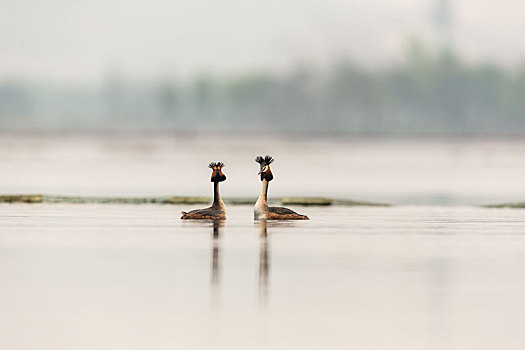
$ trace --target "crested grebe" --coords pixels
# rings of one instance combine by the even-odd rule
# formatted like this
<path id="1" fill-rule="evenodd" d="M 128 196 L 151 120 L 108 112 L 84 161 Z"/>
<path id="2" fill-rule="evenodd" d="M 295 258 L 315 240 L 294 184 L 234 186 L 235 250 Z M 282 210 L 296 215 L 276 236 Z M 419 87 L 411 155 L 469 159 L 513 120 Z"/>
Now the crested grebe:
<path id="1" fill-rule="evenodd" d="M 181 219 L 226 219 L 226 213 L 224 203 L 220 197 L 219 190 L 219 182 L 226 181 L 226 176 L 222 173 L 222 169 L 225 165 L 221 162 L 213 162 L 208 165 L 212 170 L 211 180 L 214 184 L 214 199 L 213 204 L 209 208 L 193 210 L 189 212 L 182 212 L 182 216 Z"/>
<path id="2" fill-rule="evenodd" d="M 267 194 L 269 182 L 274 178 L 269 165 L 275 160 L 272 157 L 267 155 L 266 157 L 259 156 L 254 160 L 261 165 L 259 174 L 262 182 L 262 190 L 254 208 L 254 220 L 310 220 L 307 216 L 299 214 L 287 208 L 281 207 L 269 207 L 267 203 Z"/>

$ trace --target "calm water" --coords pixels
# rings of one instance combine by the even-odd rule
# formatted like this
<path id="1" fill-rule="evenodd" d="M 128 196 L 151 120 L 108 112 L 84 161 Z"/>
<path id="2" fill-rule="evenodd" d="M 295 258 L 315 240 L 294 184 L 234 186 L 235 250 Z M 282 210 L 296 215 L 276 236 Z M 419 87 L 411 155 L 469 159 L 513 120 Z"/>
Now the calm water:
<path id="1" fill-rule="evenodd" d="M 222 223 L 179 221 L 180 211 L 195 208 L 191 206 L 78 205 L 24 204 L 0 205 L 0 349 L 389 349 L 524 349 L 523 316 L 525 312 L 525 211 L 477 208 L 471 205 L 525 199 L 525 142 L 509 140 L 367 140 L 279 139 L 256 135 L 251 138 L 176 138 L 154 135 L 89 137 L 76 135 L 40 137 L 0 136 L 0 193 L 35 193 L 94 195 L 212 195 L 207 164 L 211 161 L 225 161 L 227 180 L 220 191 L 226 196 L 257 196 L 260 189 L 254 155 L 270 153 L 277 159 L 273 167 L 275 178 L 270 187 L 270 196 L 293 195 L 317 195 L 390 202 L 400 205 L 389 208 L 295 208 L 312 219 L 306 222 L 253 223 L 251 206 L 228 206 L 228 220 Z"/>
<path id="2" fill-rule="evenodd" d="M 222 189 L 223 196 L 258 196 L 260 188 L 254 156 L 262 154 L 271 154 L 277 159 L 272 168 L 275 178 L 270 187 L 270 194 L 275 196 L 298 195 L 328 196 L 366 200 L 373 200 L 398 204 L 455 205 L 468 205 L 525 199 L 525 140 L 419 140 L 337 139 L 309 138 L 284 139 L 261 135 L 250 137 L 238 137 L 221 135 L 204 137 L 177 136 L 171 137 L 154 134 L 141 135 L 89 136 L 74 135 L 64 136 L 20 136 L 0 135 L 0 193 L 45 193 L 49 194 L 134 196 L 147 195 L 210 195 L 212 191 L 207 164 L 212 161 L 222 161 L 226 163 L 224 171 L 228 178 Z"/>
<path id="3" fill-rule="evenodd" d="M 525 312 L 525 216 L 521 210 L 494 210 L 464 207 L 326 208 L 296 208 L 313 218 L 308 222 L 253 223 L 251 206 L 228 207 L 229 218 L 222 226 L 211 223 L 180 221 L 178 212 L 189 207 L 144 205 L 15 205 L 0 205 L 0 330 L 0 349 L 423 349 L 521 349 L 525 343 L 522 320 Z"/>

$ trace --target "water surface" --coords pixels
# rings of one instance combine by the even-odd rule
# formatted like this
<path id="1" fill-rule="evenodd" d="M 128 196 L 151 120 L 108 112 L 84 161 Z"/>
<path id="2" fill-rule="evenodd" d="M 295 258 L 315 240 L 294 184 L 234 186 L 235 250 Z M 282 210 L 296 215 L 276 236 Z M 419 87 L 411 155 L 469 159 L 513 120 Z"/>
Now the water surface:
<path id="1" fill-rule="evenodd" d="M 399 204 L 452 205 L 474 205 L 523 200 L 525 193 L 525 144 L 524 140 L 480 139 L 384 139 L 299 137 L 289 138 L 261 135 L 246 136 L 222 135 L 195 136 L 151 134 L 109 135 L 0 135 L 0 171 L 2 175 L 0 193 L 38 193 L 62 195 L 115 196 L 212 195 L 207 166 L 211 161 L 223 161 L 226 165 L 224 172 L 229 179 L 221 188 L 223 196 L 257 197 L 259 193 L 258 166 L 254 161 L 256 155 L 271 154 L 276 160 L 272 167 L 275 178 L 270 187 L 270 196 L 317 196 L 347 198 Z"/>
<path id="2" fill-rule="evenodd" d="M 228 219 L 221 225 L 211 222 L 179 221 L 179 210 L 193 208 L 186 206 L 133 205 L 91 205 L 14 204 L 0 206 L 0 320 L 0 349 L 419 349 L 521 349 L 525 343 L 522 318 L 525 312 L 525 215 L 519 210 L 462 207 L 322 208 L 294 208 L 310 217 L 311 221 L 254 223 L 251 206 L 232 206 L 228 208 Z"/>

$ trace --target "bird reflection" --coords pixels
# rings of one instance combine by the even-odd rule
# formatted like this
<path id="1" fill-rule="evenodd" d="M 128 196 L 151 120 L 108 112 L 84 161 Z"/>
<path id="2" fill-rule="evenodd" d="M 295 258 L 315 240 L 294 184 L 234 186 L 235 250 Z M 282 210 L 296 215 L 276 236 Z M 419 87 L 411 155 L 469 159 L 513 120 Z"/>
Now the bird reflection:
<path id="1" fill-rule="evenodd" d="M 268 298 L 270 267 L 269 246 L 267 228 L 267 222 L 263 220 L 255 223 L 259 230 L 259 299 L 261 305 L 266 306 L 268 302 Z M 211 287 L 214 303 L 217 304 L 221 281 L 221 238 L 224 225 L 224 220 L 214 220 L 212 223 L 212 238 L 211 261 Z"/>
<path id="2" fill-rule="evenodd" d="M 218 288 L 220 284 L 221 274 L 221 255 L 220 242 L 221 232 L 224 225 L 224 220 L 213 220 L 212 243 L 212 255 L 211 262 L 212 260 L 211 277 L 211 282 L 212 288 L 215 292 L 212 294 L 217 294 Z"/>
<path id="3" fill-rule="evenodd" d="M 259 249 L 259 298 L 261 305 L 266 306 L 268 302 L 268 298 L 269 276 L 270 272 L 269 255 L 268 239 L 267 228 L 267 223 L 265 219 L 261 221 L 257 221 L 255 225 L 259 225 L 260 246 Z"/>

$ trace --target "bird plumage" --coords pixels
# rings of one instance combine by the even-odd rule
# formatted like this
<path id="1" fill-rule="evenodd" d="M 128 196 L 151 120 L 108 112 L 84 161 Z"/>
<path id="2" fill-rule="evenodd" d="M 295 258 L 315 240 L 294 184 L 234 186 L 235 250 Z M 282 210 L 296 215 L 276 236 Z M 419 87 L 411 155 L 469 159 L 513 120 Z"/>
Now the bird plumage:
<path id="1" fill-rule="evenodd" d="M 226 213 L 225 206 L 220 196 L 219 189 L 219 183 L 226 180 L 226 176 L 222 172 L 222 168 L 224 167 L 224 163 L 220 162 L 212 162 L 207 166 L 212 169 L 211 182 L 215 183 L 214 184 L 214 200 L 211 206 L 207 208 L 193 210 L 189 212 L 182 212 L 181 219 L 197 219 L 195 220 L 204 219 L 204 220 L 211 219 L 226 219 Z"/>
<path id="2" fill-rule="evenodd" d="M 260 156 L 255 157 L 255 161 L 260 164 L 260 176 L 262 183 L 262 191 L 254 207 L 254 218 L 257 220 L 310 220 L 307 216 L 299 214 L 290 209 L 282 207 L 269 207 L 267 203 L 267 194 L 269 182 L 273 180 L 273 175 L 270 168 L 270 164 L 274 161 L 273 157 L 268 155 L 264 157 Z"/>

